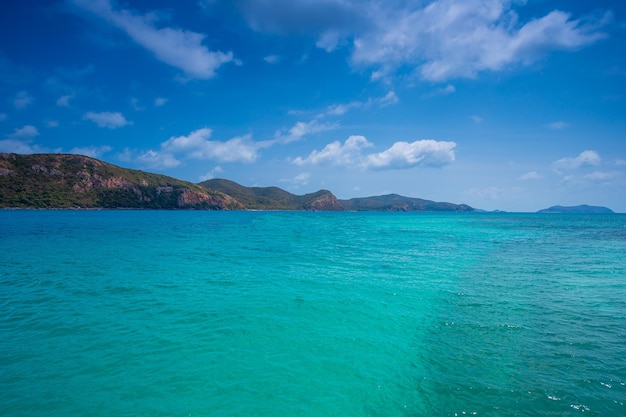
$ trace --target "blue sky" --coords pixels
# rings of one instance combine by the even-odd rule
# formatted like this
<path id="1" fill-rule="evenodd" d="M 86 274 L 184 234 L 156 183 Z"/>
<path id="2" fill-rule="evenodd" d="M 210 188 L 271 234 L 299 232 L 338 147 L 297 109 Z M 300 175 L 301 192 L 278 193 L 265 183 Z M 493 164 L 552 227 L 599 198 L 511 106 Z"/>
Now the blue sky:
<path id="1" fill-rule="evenodd" d="M 192 1 L 32 0 L 4 2 L 0 9 L 0 151 L 20 153 L 64 152 L 86 154 L 120 166 L 156 172 L 195 182 L 211 178 L 227 178 L 248 186 L 278 186 L 297 194 L 330 188 L 340 199 L 395 193 L 403 195 L 466 204 L 487 210 L 532 211 L 553 205 L 594 204 L 626 212 L 626 2 L 603 0 L 415 0 L 196 0 Z"/>

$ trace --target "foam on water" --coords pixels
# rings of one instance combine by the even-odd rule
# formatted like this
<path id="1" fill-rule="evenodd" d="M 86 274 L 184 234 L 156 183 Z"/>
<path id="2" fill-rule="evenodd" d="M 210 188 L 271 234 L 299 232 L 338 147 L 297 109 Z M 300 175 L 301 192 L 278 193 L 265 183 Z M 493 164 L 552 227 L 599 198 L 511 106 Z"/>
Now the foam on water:
<path id="1" fill-rule="evenodd" d="M 220 416 L 379 416 L 626 415 L 626 316 L 626 216 L 620 215 L 403 214 L 355 213 L 98 211 L 0 211 L 0 415 L 54 416 L 79 415 Z"/>

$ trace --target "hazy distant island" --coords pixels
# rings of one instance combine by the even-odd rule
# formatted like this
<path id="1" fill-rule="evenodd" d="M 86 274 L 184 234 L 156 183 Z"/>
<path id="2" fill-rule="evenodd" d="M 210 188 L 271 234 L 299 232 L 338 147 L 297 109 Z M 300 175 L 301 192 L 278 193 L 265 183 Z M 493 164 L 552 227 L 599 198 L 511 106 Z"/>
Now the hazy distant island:
<path id="1" fill-rule="evenodd" d="M 321 211 L 428 211 L 475 212 L 474 208 L 464 204 L 457 204 L 406 197 L 395 194 L 380 196 L 340 200 L 331 191 L 323 190 L 303 195 L 295 195 L 277 187 L 246 187 L 226 179 L 215 179 L 196 184 L 163 175 L 123 168 L 89 157 L 72 154 L 35 154 L 27 155 L 0 153 L 0 208 L 104 208 L 234 210 L 298 210 Z"/>
<path id="2" fill-rule="evenodd" d="M 546 209 L 539 210 L 537 213 L 563 213 L 586 214 L 612 214 L 615 212 L 607 207 L 597 206 L 584 205 L 572 206 L 553 206 Z"/>

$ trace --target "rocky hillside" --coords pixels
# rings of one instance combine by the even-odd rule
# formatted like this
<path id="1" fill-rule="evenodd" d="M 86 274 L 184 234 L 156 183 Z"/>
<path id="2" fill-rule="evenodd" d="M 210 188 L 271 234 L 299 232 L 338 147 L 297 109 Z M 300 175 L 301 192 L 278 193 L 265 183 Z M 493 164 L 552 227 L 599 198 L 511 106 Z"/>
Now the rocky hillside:
<path id="1" fill-rule="evenodd" d="M 159 209 L 243 209 L 242 205 L 230 196 L 166 176 L 122 168 L 88 157 L 76 155 L 50 154 L 20 155 L 14 154 L 0 154 L 0 208 L 136 208 Z"/>
<path id="2" fill-rule="evenodd" d="M 303 195 L 295 195 L 277 187 L 246 187 L 226 179 L 215 179 L 196 184 L 161 175 L 123 168 L 93 158 L 70 154 L 45 154 L 23 155 L 0 153 L 0 208 L 114 208 L 169 209 L 250 210 L 375 211 L 475 211 L 470 206 L 435 202 L 427 200 L 405 197 L 394 194 L 383 196 L 338 200 L 332 192 L 325 190 Z"/>

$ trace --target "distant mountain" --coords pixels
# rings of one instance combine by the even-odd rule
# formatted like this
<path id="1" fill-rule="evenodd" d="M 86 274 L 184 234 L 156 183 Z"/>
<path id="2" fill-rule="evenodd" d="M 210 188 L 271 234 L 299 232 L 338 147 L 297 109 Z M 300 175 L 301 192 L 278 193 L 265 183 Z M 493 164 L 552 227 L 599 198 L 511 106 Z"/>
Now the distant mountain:
<path id="1" fill-rule="evenodd" d="M 314 193 L 299 196 L 290 193 L 277 187 L 246 187 L 232 181 L 224 179 L 212 179 L 198 184 L 210 190 L 219 191 L 232 197 L 241 203 L 246 209 L 267 210 L 303 210 L 334 211 L 343 210 L 343 208 L 334 195 L 329 190 L 321 190 Z"/>
<path id="2" fill-rule="evenodd" d="M 23 155 L 0 153 L 0 207 L 5 208 L 135 208 L 158 209 L 243 209 L 242 205 L 231 197 L 219 192 L 208 190 L 198 185 L 178 180 L 170 177 L 122 168 L 91 158 L 77 155 L 45 154 Z"/>
<path id="3" fill-rule="evenodd" d="M 316 210 L 339 211 L 343 210 L 360 211 L 475 211 L 470 206 L 436 202 L 422 199 L 405 197 L 395 194 L 346 200 L 338 200 L 329 190 L 321 190 L 315 193 L 298 196 L 276 187 L 246 187 L 229 180 L 221 179 L 212 179 L 199 184 L 212 190 L 216 190 L 233 197 L 249 209 L 269 210 L 273 209 L 290 210 Z"/>
<path id="4" fill-rule="evenodd" d="M 545 209 L 540 210 L 536 213 L 567 213 L 590 214 L 610 214 L 614 213 L 612 210 L 606 207 L 596 206 L 583 205 L 573 206 L 560 206 L 558 205 Z"/>
<path id="5" fill-rule="evenodd" d="M 405 197 L 395 194 L 361 198 L 355 198 L 348 200 L 340 200 L 340 202 L 346 210 L 365 211 L 443 211 L 470 212 L 476 211 L 471 207 L 463 204 L 459 205 L 445 202 L 437 202 L 416 198 Z"/>
<path id="6" fill-rule="evenodd" d="M 0 208 L 113 208 L 168 209 L 248 210 L 379 211 L 459 211 L 470 212 L 475 210 L 467 205 L 459 205 L 400 196 L 395 194 L 346 200 L 339 200 L 332 192 L 325 190 L 303 195 L 295 195 L 277 187 L 247 187 L 225 179 L 214 179 L 196 184 L 161 175 L 123 168 L 89 157 L 70 154 L 44 154 L 24 155 L 0 153 Z"/>

